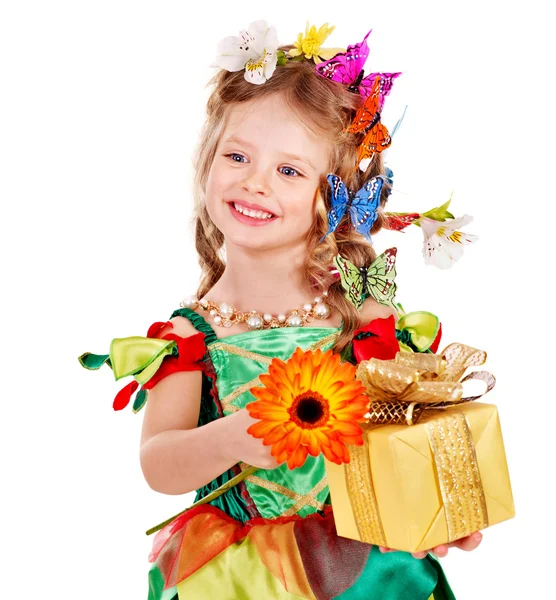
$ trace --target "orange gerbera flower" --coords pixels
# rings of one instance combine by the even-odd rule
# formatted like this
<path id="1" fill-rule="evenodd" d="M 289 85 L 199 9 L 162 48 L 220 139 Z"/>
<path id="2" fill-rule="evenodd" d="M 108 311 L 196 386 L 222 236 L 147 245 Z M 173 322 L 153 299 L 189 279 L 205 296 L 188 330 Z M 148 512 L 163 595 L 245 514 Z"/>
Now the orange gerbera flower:
<path id="1" fill-rule="evenodd" d="M 255 387 L 250 390 L 258 400 L 246 406 L 250 416 L 261 420 L 247 429 L 250 434 L 263 440 L 263 445 L 272 445 L 271 454 L 281 463 L 286 461 L 290 469 L 302 466 L 308 455 L 317 456 L 322 452 L 327 459 L 338 464 L 349 463 L 350 457 L 346 444 L 363 445 L 362 431 L 358 423 L 365 421 L 364 415 L 368 412 L 369 400 L 360 381 L 355 378 L 356 368 L 348 363 L 340 364 L 340 356 L 329 350 L 324 353 L 319 349 L 315 353 L 297 348 L 287 363 L 275 357 L 270 364 L 268 374 L 261 374 L 260 380 L 264 387 Z"/>

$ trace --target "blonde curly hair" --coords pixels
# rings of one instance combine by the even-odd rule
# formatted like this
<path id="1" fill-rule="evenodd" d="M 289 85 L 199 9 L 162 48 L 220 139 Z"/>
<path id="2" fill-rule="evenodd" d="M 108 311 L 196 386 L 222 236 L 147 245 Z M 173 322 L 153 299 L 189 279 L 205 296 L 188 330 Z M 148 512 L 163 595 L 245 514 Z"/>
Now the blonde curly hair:
<path id="1" fill-rule="evenodd" d="M 220 70 L 208 83 L 214 87 L 207 103 L 207 113 L 194 161 L 195 239 L 201 270 L 201 277 L 197 292 L 197 298 L 203 298 L 222 276 L 226 265 L 221 254 L 225 238 L 210 218 L 206 208 L 205 193 L 208 176 L 220 138 L 224 130 L 230 108 L 236 104 L 276 94 L 296 113 L 311 131 L 329 141 L 332 149 L 327 172 L 337 174 L 351 190 L 359 190 L 370 177 L 385 173 L 380 153 L 375 154 L 366 173 L 354 169 L 363 133 L 355 135 L 345 132 L 363 102 L 360 95 L 349 91 L 345 85 L 317 76 L 313 62 L 309 60 L 288 60 L 286 64 L 278 66 L 271 77 L 263 85 L 255 85 L 245 80 L 243 70 L 235 72 Z M 340 352 L 351 342 L 354 331 L 362 324 L 359 312 L 346 298 L 338 277 L 329 271 L 334 255 L 340 254 L 355 265 L 367 265 L 376 258 L 376 254 L 368 241 L 351 227 L 340 227 L 331 235 L 320 241 L 328 230 L 327 215 L 331 205 L 331 190 L 324 173 L 317 189 L 315 217 L 308 236 L 308 250 L 304 264 L 304 279 L 311 289 L 320 290 L 328 288 L 327 302 L 331 309 L 339 312 L 343 320 L 343 328 L 333 347 L 334 352 Z M 376 233 L 384 226 L 383 208 L 386 202 L 388 183 L 383 186 L 378 217 L 371 230 L 371 235 Z M 292 45 L 279 47 L 286 53 Z"/>

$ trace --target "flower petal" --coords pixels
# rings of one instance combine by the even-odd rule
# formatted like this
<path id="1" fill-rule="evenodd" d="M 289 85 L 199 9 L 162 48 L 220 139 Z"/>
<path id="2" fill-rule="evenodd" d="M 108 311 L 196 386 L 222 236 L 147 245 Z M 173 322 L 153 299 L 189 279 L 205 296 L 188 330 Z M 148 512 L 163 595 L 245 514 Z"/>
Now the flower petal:
<path id="1" fill-rule="evenodd" d="M 232 72 L 240 71 L 244 68 L 247 61 L 249 57 L 246 57 L 242 55 L 218 55 L 210 66 L 213 67 L 217 67 Z"/>
<path id="2" fill-rule="evenodd" d="M 288 459 L 287 463 L 289 468 L 292 469 L 300 467 L 304 464 L 308 454 L 307 450 L 304 446 L 300 445 L 292 455 Z"/>
<path id="3" fill-rule="evenodd" d="M 318 437 L 311 431 L 308 439 L 308 443 L 306 446 L 309 454 L 316 457 L 320 454 L 321 450 L 321 446 L 318 441 Z"/>
<path id="4" fill-rule="evenodd" d="M 244 76 L 245 80 L 251 83 L 258 85 L 262 84 L 266 81 L 266 77 L 264 75 L 264 65 L 262 65 L 254 69 L 248 69 L 246 68 Z"/>
<path id="5" fill-rule="evenodd" d="M 301 428 L 297 427 L 289 433 L 288 438 L 286 449 L 289 453 L 293 453 L 298 447 L 300 445 L 302 434 Z"/>
<path id="6" fill-rule="evenodd" d="M 359 425 L 350 421 L 343 421 L 334 420 L 332 423 L 332 427 L 341 434 L 348 436 L 362 436 L 362 431 Z"/>

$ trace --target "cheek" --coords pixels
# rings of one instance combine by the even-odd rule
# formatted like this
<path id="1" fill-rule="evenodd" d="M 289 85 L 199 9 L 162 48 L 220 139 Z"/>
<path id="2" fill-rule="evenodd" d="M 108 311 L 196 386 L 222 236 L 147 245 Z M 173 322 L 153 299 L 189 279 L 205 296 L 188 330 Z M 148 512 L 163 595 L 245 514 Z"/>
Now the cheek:
<path id="1" fill-rule="evenodd" d="M 211 168 L 207 179 L 206 186 L 206 191 L 207 201 L 215 195 L 215 193 L 218 189 L 218 170 L 215 168 Z"/>
<path id="2" fill-rule="evenodd" d="M 217 206 L 219 201 L 222 197 L 222 191 L 220 188 L 218 172 L 212 168 L 208 176 L 205 188 L 205 206 L 211 220 L 218 226 L 218 222 L 219 222 Z"/>
<path id="3" fill-rule="evenodd" d="M 304 225 L 310 222 L 312 223 L 315 218 L 315 211 L 316 207 L 315 196 L 315 191 L 311 188 L 303 193 L 299 194 L 295 200 L 291 203 L 290 214 L 304 223 Z"/>
<path id="4" fill-rule="evenodd" d="M 212 219 L 212 214 L 222 202 L 222 201 L 226 194 L 226 179 L 223 175 L 222 169 L 215 165 L 210 169 L 206 184 L 205 193 L 207 211 L 208 211 Z"/>

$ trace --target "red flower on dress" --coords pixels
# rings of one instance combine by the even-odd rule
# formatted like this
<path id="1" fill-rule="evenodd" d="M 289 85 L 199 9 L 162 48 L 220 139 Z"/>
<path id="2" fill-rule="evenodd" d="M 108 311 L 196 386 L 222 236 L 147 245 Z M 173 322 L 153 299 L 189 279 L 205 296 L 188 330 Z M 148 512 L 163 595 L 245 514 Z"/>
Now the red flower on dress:
<path id="1" fill-rule="evenodd" d="M 373 358 L 384 360 L 394 359 L 400 348 L 396 336 L 395 317 L 392 315 L 385 319 L 375 319 L 362 328 L 358 329 L 354 332 L 353 345 L 353 353 L 358 363 Z"/>

